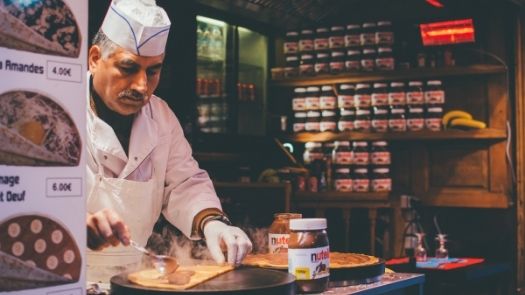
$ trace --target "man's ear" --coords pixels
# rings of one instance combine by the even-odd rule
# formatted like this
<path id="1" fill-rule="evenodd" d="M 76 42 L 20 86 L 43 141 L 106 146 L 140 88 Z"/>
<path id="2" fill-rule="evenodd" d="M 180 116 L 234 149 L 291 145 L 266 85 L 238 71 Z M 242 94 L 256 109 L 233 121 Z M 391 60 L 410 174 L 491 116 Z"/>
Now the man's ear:
<path id="1" fill-rule="evenodd" d="M 89 71 L 93 74 L 96 70 L 99 62 L 102 58 L 102 54 L 101 49 L 98 45 L 94 45 L 89 49 L 88 56 L 88 61 Z"/>

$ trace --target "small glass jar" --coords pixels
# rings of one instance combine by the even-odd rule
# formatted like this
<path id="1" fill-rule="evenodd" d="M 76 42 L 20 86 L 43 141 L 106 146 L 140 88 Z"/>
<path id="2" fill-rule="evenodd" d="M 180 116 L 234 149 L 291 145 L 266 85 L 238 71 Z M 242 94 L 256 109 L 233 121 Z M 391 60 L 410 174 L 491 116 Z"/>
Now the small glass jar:
<path id="1" fill-rule="evenodd" d="M 371 106 L 371 93 L 370 84 L 362 83 L 356 84 L 356 88 L 354 96 L 354 104 L 356 108 L 367 108 Z"/>
<path id="2" fill-rule="evenodd" d="M 319 87 L 315 86 L 311 86 L 306 88 L 306 94 L 305 98 L 306 108 L 308 110 L 314 111 L 320 109 L 320 91 Z"/>
<path id="3" fill-rule="evenodd" d="M 320 109 L 323 110 L 335 110 L 337 107 L 337 100 L 334 90 L 333 92 L 333 87 L 328 85 L 326 85 L 321 87 L 320 104 Z"/>
<path id="4" fill-rule="evenodd" d="M 361 70 L 363 71 L 367 71 L 369 72 L 374 70 L 375 68 L 376 50 L 373 48 L 364 48 L 361 57 Z"/>
<path id="5" fill-rule="evenodd" d="M 371 105 L 375 107 L 379 107 L 388 106 L 389 102 L 388 96 L 388 84 L 386 83 L 374 83 L 371 98 Z"/>
<path id="6" fill-rule="evenodd" d="M 314 40 L 314 47 L 315 51 L 324 51 L 329 49 L 329 40 L 328 42 L 329 34 L 329 29 L 326 27 L 320 27 L 316 29 L 316 36 Z"/>
<path id="7" fill-rule="evenodd" d="M 375 167 L 374 169 L 373 167 L 372 180 L 372 191 L 375 192 L 390 192 L 392 189 L 392 180 L 390 174 L 390 169 L 387 167 Z"/>
<path id="8" fill-rule="evenodd" d="M 345 53 L 342 51 L 332 51 L 331 54 L 331 60 L 329 64 L 330 72 L 332 74 L 337 74 L 342 73 L 345 69 Z"/>
<path id="9" fill-rule="evenodd" d="M 314 67 L 315 60 L 313 55 L 308 53 L 309 54 L 302 54 L 299 69 L 299 75 L 304 76 L 311 76 L 315 75 L 315 65 Z"/>
<path id="10" fill-rule="evenodd" d="M 343 48 L 345 44 L 344 45 L 344 40 L 345 30 L 344 26 L 332 26 L 330 30 L 329 44 L 329 48 L 332 49 L 336 49 Z"/>
<path id="11" fill-rule="evenodd" d="M 368 166 L 370 161 L 370 154 L 368 148 L 368 142 L 364 141 L 354 141 L 352 145 L 353 145 L 353 159 L 352 164 L 358 166 Z"/>
<path id="12" fill-rule="evenodd" d="M 326 111 L 322 111 L 322 116 L 320 124 L 320 130 L 321 132 L 330 131 L 336 131 L 337 127 L 337 123 L 336 112 L 334 111 L 324 110 Z"/>
<path id="13" fill-rule="evenodd" d="M 353 188 L 353 184 L 350 172 L 350 167 L 339 167 L 341 168 L 336 168 L 335 172 L 335 176 L 334 185 L 336 191 L 341 192 L 352 192 Z"/>
<path id="14" fill-rule="evenodd" d="M 378 21 L 377 24 L 375 38 L 376 36 L 376 44 L 383 45 L 393 45 L 394 43 L 394 34 L 392 24 L 390 21 Z"/>
<path id="15" fill-rule="evenodd" d="M 314 49 L 314 34 L 313 30 L 309 29 L 302 29 L 301 32 L 299 39 L 299 52 L 312 52 Z"/>
<path id="16" fill-rule="evenodd" d="M 370 190 L 370 181 L 368 173 L 368 168 L 364 167 L 359 167 L 354 169 L 353 174 L 353 191 L 356 192 L 369 192 Z"/>
<path id="17" fill-rule="evenodd" d="M 306 119 L 306 113 L 304 112 L 296 112 L 294 115 L 293 132 L 296 133 L 302 132 L 305 131 Z"/>
<path id="18" fill-rule="evenodd" d="M 353 160 L 353 152 L 349 141 L 336 141 L 335 143 L 335 147 L 333 151 L 332 162 L 336 165 L 351 165 Z"/>
<path id="19" fill-rule="evenodd" d="M 443 88 L 442 83 L 440 80 L 429 80 L 431 81 L 427 81 L 427 85 L 425 89 L 424 96 L 425 94 L 425 103 L 430 105 L 431 104 L 441 104 L 441 105 L 445 103 L 445 92 Z"/>
<path id="20" fill-rule="evenodd" d="M 362 26 L 362 30 L 360 35 L 361 43 L 362 46 L 372 46 L 376 44 L 376 27 L 377 29 L 376 23 L 372 22 L 364 22 Z"/>
<path id="21" fill-rule="evenodd" d="M 288 253 L 288 243 L 290 234 L 290 230 L 289 223 L 290 219 L 295 219 L 302 218 L 302 214 L 298 213 L 275 213 L 273 221 L 269 228 L 268 235 L 268 252 L 272 254 L 284 253 Z"/>
<path id="22" fill-rule="evenodd" d="M 305 150 L 303 154 L 303 160 L 305 165 L 307 165 L 311 164 L 315 161 L 318 160 L 322 160 L 324 156 L 322 148 L 322 144 L 318 142 L 307 142 L 305 145 Z"/>
<path id="23" fill-rule="evenodd" d="M 420 81 L 409 81 L 409 86 L 407 90 L 406 95 L 407 104 L 410 106 L 414 106 L 418 105 L 422 106 L 425 102 L 424 94 L 423 89 L 423 83 Z"/>
<path id="24" fill-rule="evenodd" d="M 424 111 L 423 107 L 418 106 L 409 107 L 409 108 L 407 116 L 407 130 L 412 131 L 420 131 L 424 129 L 425 127 L 425 120 Z"/>
<path id="25" fill-rule="evenodd" d="M 326 52 L 317 52 L 316 55 L 316 61 L 314 67 L 315 73 L 319 75 L 322 74 L 328 74 L 330 71 L 329 63 L 330 61 L 330 57 L 328 53 Z"/>
<path id="26" fill-rule="evenodd" d="M 375 62 L 376 69 L 381 70 L 391 71 L 394 70 L 395 66 L 395 60 L 392 52 L 392 48 L 388 47 L 379 47 L 377 56 Z"/>
<path id="27" fill-rule="evenodd" d="M 358 49 L 348 49 L 347 51 L 347 55 L 345 63 L 345 68 L 347 72 L 355 72 L 360 70 L 361 68 L 361 51 Z"/>
<path id="28" fill-rule="evenodd" d="M 346 131 L 350 131 L 354 130 L 355 113 L 354 109 L 342 109 L 340 115 L 341 115 L 338 122 L 338 130 L 342 132 Z"/>
<path id="29" fill-rule="evenodd" d="M 300 64 L 299 59 L 297 55 L 287 55 L 285 58 L 286 63 L 286 67 L 293 67 L 297 68 L 299 65 Z"/>
<path id="30" fill-rule="evenodd" d="M 283 50 L 284 54 L 297 54 L 299 51 L 299 42 L 298 44 L 299 38 L 299 33 L 296 31 L 290 31 L 286 33 L 285 40 L 283 46 Z"/>
<path id="31" fill-rule="evenodd" d="M 306 120 L 305 129 L 308 132 L 319 132 L 320 130 L 320 122 L 321 116 L 320 112 L 316 111 L 309 111 L 308 113 L 307 111 L 307 116 Z"/>
<path id="32" fill-rule="evenodd" d="M 292 100 L 292 108 L 294 112 L 303 111 L 307 110 L 306 109 L 306 100 L 305 96 L 306 92 L 306 88 L 299 87 L 294 89 L 294 96 Z"/>
<path id="33" fill-rule="evenodd" d="M 390 111 L 389 124 L 389 130 L 398 132 L 405 131 L 406 131 L 407 127 L 405 115 L 406 111 L 404 107 L 394 106 L 393 105 Z"/>
<path id="34" fill-rule="evenodd" d="M 441 131 L 442 129 L 442 122 L 443 108 L 440 106 L 429 105 L 431 106 L 427 106 L 426 112 L 425 125 L 426 129 L 430 130 L 431 131 Z"/>
<path id="35" fill-rule="evenodd" d="M 340 86 L 339 84 L 338 99 L 338 107 L 346 109 L 355 107 L 354 106 L 354 95 L 355 89 L 354 85 L 350 84 L 341 84 Z"/>
<path id="36" fill-rule="evenodd" d="M 371 127 L 371 112 L 369 108 L 361 108 L 363 109 L 358 109 L 356 110 L 356 114 L 354 122 L 354 130 L 357 131 L 366 132 L 370 131 Z"/>
<path id="37" fill-rule="evenodd" d="M 374 141 L 375 142 L 372 142 L 371 154 L 370 152 L 371 163 L 374 165 L 390 165 L 391 163 L 391 154 L 388 148 L 388 142 L 384 141 Z"/>
<path id="38" fill-rule="evenodd" d="M 387 132 L 389 124 L 388 115 L 389 112 L 387 107 L 374 107 L 373 109 L 373 113 L 371 125 L 372 125 L 372 130 L 376 132 Z"/>
<path id="39" fill-rule="evenodd" d="M 361 36 L 360 38 L 361 30 L 361 25 L 359 24 L 349 24 L 346 26 L 346 30 L 344 38 L 345 47 L 348 48 L 353 48 L 360 47 L 361 45 Z"/>
<path id="40" fill-rule="evenodd" d="M 394 106 L 406 106 L 406 102 L 405 83 L 401 82 L 393 82 L 390 84 L 390 88 L 388 96 L 389 100 L 389 105 Z"/>

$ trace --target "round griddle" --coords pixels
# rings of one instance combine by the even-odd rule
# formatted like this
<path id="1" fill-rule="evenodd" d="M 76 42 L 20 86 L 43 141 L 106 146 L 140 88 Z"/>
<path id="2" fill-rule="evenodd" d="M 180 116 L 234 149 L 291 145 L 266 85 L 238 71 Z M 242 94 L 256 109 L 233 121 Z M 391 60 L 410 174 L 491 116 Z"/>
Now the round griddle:
<path id="1" fill-rule="evenodd" d="M 385 269 L 385 264 L 384 260 L 380 259 L 379 261 L 373 264 L 355 267 L 343 268 L 330 268 L 330 287 L 337 287 L 353 285 L 373 283 L 379 281 L 384 273 Z"/>
<path id="2" fill-rule="evenodd" d="M 128 295 L 171 294 L 217 294 L 226 295 L 233 294 L 238 295 L 242 294 L 253 295 L 262 295 L 264 294 L 281 295 L 295 294 L 295 277 L 285 272 L 267 269 L 248 267 L 242 267 L 220 275 L 186 290 L 174 290 L 151 288 L 139 286 L 131 283 L 127 280 L 127 274 L 118 275 L 111 278 L 111 294 L 116 295 Z"/>

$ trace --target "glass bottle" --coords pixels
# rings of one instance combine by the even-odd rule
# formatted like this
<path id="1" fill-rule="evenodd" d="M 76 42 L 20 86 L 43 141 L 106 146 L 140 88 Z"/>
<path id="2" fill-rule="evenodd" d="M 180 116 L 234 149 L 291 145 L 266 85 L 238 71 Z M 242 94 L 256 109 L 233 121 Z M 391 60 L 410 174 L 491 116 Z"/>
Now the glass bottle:
<path id="1" fill-rule="evenodd" d="M 447 240 L 446 238 L 446 234 L 438 234 L 436 238 L 439 244 L 439 246 L 436 250 L 435 253 L 435 257 L 439 259 L 448 259 L 449 256 L 448 251 L 445 247 L 445 244 Z"/>
<path id="2" fill-rule="evenodd" d="M 423 262 L 427 260 L 427 252 L 423 245 L 424 238 L 425 234 L 423 233 L 415 233 L 415 234 L 417 238 L 417 245 L 414 251 L 414 255 L 416 259 L 416 262 Z"/>

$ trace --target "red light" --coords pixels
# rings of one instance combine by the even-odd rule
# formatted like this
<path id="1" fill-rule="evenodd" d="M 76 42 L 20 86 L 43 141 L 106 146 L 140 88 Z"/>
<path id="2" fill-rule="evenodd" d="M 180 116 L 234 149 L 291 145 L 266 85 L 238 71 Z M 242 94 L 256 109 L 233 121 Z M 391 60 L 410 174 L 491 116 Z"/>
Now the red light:
<path id="1" fill-rule="evenodd" d="M 445 6 L 438 0 L 426 0 L 427 3 L 435 7 L 439 8 L 443 8 Z"/>
<path id="2" fill-rule="evenodd" d="M 445 21 L 426 24 L 420 24 L 420 29 L 423 45 L 427 46 L 438 45 L 464 43 L 475 42 L 475 32 L 472 19 L 462 19 L 464 20 Z"/>

